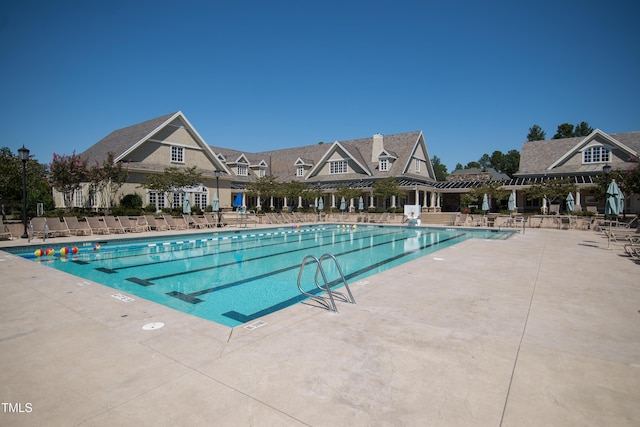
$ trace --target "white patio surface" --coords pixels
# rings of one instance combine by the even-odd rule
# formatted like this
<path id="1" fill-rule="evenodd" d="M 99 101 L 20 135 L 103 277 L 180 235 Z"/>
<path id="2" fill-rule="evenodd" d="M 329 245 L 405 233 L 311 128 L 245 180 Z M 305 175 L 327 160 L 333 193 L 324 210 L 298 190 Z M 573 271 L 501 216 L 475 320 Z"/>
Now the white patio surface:
<path id="1" fill-rule="evenodd" d="M 266 324 L 251 331 L 241 326 L 232 329 L 137 298 L 128 303 L 111 297 L 115 290 L 0 251 L 0 401 L 13 404 L 0 412 L 2 426 L 351 426 L 640 426 L 640 265 L 623 256 L 618 244 L 607 250 L 607 240 L 594 231 L 530 229 L 507 240 L 469 240 L 350 285 L 358 305 L 339 303 L 337 315 L 310 303 L 297 305 L 259 319 Z M 166 326 L 146 331 L 142 326 L 158 321 Z"/>

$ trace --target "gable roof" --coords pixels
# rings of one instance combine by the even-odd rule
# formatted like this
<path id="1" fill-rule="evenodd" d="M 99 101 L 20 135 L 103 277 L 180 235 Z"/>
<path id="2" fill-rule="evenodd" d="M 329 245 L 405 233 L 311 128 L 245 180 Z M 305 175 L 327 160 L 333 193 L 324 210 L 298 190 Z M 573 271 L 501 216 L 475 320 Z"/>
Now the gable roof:
<path id="1" fill-rule="evenodd" d="M 554 173 L 593 173 L 602 171 L 602 164 L 584 165 L 573 167 L 565 166 L 565 161 L 577 153 L 596 138 L 601 138 L 614 147 L 632 155 L 640 151 L 640 132 L 634 132 L 614 134 L 607 134 L 599 129 L 586 137 L 579 137 L 556 139 L 540 141 L 527 141 L 522 144 L 521 158 L 518 172 L 514 176 L 533 175 L 542 175 Z"/>
<path id="2" fill-rule="evenodd" d="M 149 140 L 162 129 L 178 119 L 181 122 L 215 167 L 229 174 L 229 172 L 225 165 L 216 157 L 204 140 L 186 118 L 182 112 L 179 111 L 114 131 L 79 155 L 85 158 L 90 159 L 100 163 L 104 162 L 110 152 L 114 154 L 114 162 L 125 161 L 128 154 L 133 152 L 137 148 Z M 154 168 L 160 171 L 164 169 L 164 165 L 158 165 Z"/>

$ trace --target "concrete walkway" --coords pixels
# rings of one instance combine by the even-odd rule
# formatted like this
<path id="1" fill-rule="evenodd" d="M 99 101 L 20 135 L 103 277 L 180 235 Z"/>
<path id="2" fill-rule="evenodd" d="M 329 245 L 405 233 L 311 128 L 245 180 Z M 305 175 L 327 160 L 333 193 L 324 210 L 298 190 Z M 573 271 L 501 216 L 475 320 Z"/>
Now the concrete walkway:
<path id="1" fill-rule="evenodd" d="M 2 426 L 437 426 L 640 426 L 640 266 L 623 255 L 618 244 L 607 250 L 607 241 L 594 231 L 536 230 L 504 240 L 470 240 L 351 285 L 358 305 L 339 304 L 340 314 L 330 313 L 312 304 L 300 304 L 260 319 L 266 323 L 252 331 L 242 326 L 232 329 L 139 299 L 127 303 L 112 297 L 114 290 L 0 251 L 0 393 Z M 145 330 L 142 326 L 163 321 L 164 328 Z"/>

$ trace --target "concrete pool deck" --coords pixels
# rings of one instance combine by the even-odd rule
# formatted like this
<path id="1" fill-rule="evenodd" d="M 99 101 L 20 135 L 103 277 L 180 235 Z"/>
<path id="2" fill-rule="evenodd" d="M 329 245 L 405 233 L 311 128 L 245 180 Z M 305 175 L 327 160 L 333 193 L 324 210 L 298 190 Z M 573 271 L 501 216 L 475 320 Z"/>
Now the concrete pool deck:
<path id="1" fill-rule="evenodd" d="M 440 426 L 632 426 L 640 423 L 640 265 L 624 255 L 621 247 L 592 231 L 530 229 L 507 240 L 469 240 L 350 285 L 358 305 L 339 304 L 337 314 L 318 308 L 314 303 L 300 304 L 259 319 L 265 323 L 251 330 L 241 326 L 232 329 L 137 298 L 129 302 L 111 297 L 117 291 L 0 251 L 0 393 L 2 426 L 62 425 L 97 426 L 369 426 L 373 425 Z M 143 326 L 159 321 L 166 326 L 146 331 Z M 14 241 L 0 243 L 0 248 L 18 244 Z"/>

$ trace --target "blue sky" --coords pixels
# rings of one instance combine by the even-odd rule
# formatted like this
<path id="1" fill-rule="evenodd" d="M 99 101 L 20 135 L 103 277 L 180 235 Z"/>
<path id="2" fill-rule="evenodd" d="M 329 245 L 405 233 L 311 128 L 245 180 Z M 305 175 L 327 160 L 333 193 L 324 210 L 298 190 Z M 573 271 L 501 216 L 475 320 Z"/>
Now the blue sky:
<path id="1" fill-rule="evenodd" d="M 0 11 L 0 144 L 15 151 L 24 144 L 41 163 L 50 163 L 53 152 L 63 154 L 80 153 L 114 130 L 181 110 L 208 144 L 252 152 L 366 137 L 375 133 L 390 134 L 423 130 L 431 156 L 438 156 L 451 172 L 457 163 L 465 164 L 493 151 L 520 150 L 530 127 L 538 123 L 551 139 L 559 124 L 586 122 L 609 133 L 640 131 L 640 7 L 633 1 L 449 1 L 255 1 L 251 0 L 219 1 L 35 1 L 8 2 Z"/>

